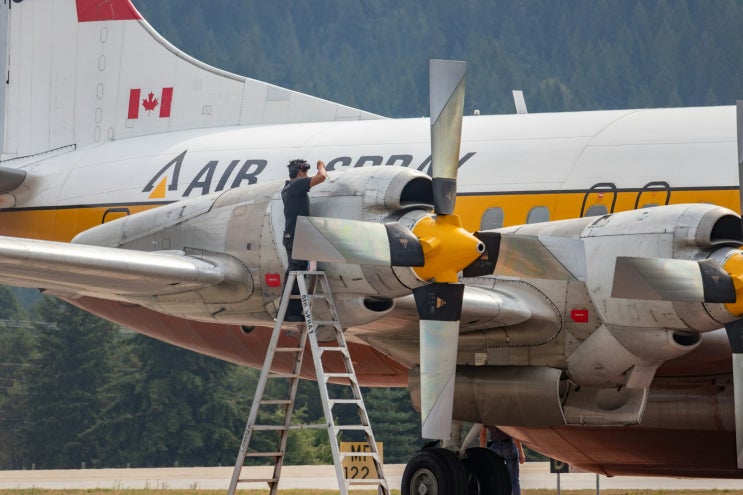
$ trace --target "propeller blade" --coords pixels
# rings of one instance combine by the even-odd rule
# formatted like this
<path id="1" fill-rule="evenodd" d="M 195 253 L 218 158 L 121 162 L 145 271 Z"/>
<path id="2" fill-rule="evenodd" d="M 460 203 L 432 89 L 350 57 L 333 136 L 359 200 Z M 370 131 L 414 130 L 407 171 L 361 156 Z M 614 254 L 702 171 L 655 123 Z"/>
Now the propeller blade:
<path id="1" fill-rule="evenodd" d="M 452 417 L 459 328 L 464 290 L 464 284 L 434 283 L 413 290 L 420 321 L 420 364 L 422 437 L 432 439 L 450 439 Z"/>
<path id="2" fill-rule="evenodd" d="M 500 276 L 554 280 L 585 280 L 586 268 L 584 242 L 579 239 L 511 234 L 502 234 L 498 232 L 481 231 L 473 234 L 485 244 L 485 253 L 463 270 L 463 277 L 474 277 L 494 274 Z"/>
<path id="3" fill-rule="evenodd" d="M 366 265 L 401 266 L 423 266 L 425 261 L 422 248 L 417 238 L 407 229 L 397 222 L 383 224 L 360 221 L 328 218 L 299 216 L 297 220 L 292 257 L 296 259 Z"/>
<path id="4" fill-rule="evenodd" d="M 725 327 L 730 343 L 732 351 L 732 364 L 734 392 L 734 411 L 736 438 L 737 460 L 737 467 L 743 470 L 743 320 L 737 320 L 724 326 Z"/>
<path id="5" fill-rule="evenodd" d="M 713 260 L 698 261 L 657 258 L 617 257 L 615 267 L 612 297 L 619 298 L 652 300 L 720 303 L 731 303 L 736 301 L 736 293 L 732 277 L 721 268 L 719 264 Z"/>
<path id="6" fill-rule="evenodd" d="M 441 60 L 431 59 L 429 65 L 429 79 L 431 134 L 434 211 L 438 214 L 453 214 L 456 197 L 456 182 L 459 159 L 462 125 L 467 64 L 461 61 Z"/>

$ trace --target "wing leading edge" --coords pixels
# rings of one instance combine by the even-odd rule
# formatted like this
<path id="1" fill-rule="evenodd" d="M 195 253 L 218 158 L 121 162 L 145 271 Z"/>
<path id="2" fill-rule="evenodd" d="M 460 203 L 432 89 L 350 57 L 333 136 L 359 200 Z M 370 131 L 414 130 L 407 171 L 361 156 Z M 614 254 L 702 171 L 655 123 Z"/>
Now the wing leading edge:
<path id="1" fill-rule="evenodd" d="M 146 252 L 104 247 L 8 237 L 0 237 L 0 281 L 6 284 L 47 290 L 55 294 L 70 296 L 87 295 L 105 299 L 112 299 L 169 294 L 200 289 L 222 283 L 227 277 L 228 267 L 219 265 L 212 261 L 187 255 L 181 251 Z"/>

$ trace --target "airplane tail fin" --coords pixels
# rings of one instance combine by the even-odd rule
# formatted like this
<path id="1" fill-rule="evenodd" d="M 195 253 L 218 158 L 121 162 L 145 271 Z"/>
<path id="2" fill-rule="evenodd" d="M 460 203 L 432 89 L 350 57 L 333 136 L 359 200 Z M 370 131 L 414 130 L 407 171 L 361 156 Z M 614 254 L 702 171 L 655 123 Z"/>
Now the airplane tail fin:
<path id="1" fill-rule="evenodd" d="M 0 161 L 7 161 L 60 149 L 76 148 L 107 141 L 164 132 L 222 126 L 382 118 L 373 114 L 216 69 L 189 56 L 171 45 L 146 22 L 129 0 L 6 0 L 0 8 L 0 69 L 7 80 L 0 90 Z"/>

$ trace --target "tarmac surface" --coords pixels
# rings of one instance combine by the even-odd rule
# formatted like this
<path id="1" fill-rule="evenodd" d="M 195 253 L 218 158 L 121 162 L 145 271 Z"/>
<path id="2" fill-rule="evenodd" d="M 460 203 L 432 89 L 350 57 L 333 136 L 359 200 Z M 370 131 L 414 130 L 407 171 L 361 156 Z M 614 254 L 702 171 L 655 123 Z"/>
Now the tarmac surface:
<path id="1" fill-rule="evenodd" d="M 203 467 L 196 468 L 46 470 L 0 471 L 0 489 L 96 489 L 206 489 L 227 490 L 232 473 L 233 467 Z M 743 480 L 640 477 L 610 477 L 598 476 L 600 489 L 742 489 Z M 284 466 L 279 488 L 288 489 L 338 489 L 333 466 Z M 523 489 L 554 489 L 557 485 L 557 475 L 549 473 L 549 463 L 532 462 L 521 465 L 521 485 Z M 560 474 L 560 489 L 596 489 L 597 475 L 589 473 Z M 391 489 L 399 489 L 404 468 L 404 464 L 388 464 L 383 467 Z M 245 468 L 242 476 L 268 477 L 273 470 L 271 466 Z M 266 483 L 240 483 L 238 489 L 267 489 Z M 360 490 L 366 488 L 376 490 L 376 486 L 353 486 Z"/>

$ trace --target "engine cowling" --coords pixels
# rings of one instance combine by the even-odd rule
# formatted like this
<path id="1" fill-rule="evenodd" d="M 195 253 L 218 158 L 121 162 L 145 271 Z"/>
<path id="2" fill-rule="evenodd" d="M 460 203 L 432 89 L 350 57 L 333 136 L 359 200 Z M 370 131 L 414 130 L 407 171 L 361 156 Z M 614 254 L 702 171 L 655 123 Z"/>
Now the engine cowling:
<path id="1" fill-rule="evenodd" d="M 715 330 L 739 317 L 727 303 L 698 302 L 642 299 L 612 297 L 612 286 L 615 275 L 615 262 L 618 257 L 630 257 L 698 261 L 712 259 L 723 267 L 731 257 L 740 256 L 741 234 L 740 218 L 731 210 L 707 204 L 686 204 L 651 208 L 595 217 L 521 226 L 499 230 L 503 233 L 536 236 L 564 237 L 581 240 L 585 251 L 585 272 L 583 281 L 594 311 L 598 312 L 600 325 L 588 335 L 580 336 L 582 342 L 568 355 L 566 364 L 568 375 L 576 384 L 588 387 L 616 386 L 621 385 L 636 389 L 648 387 L 658 367 L 665 361 L 683 356 L 699 345 L 701 333 Z"/>
<path id="2" fill-rule="evenodd" d="M 243 279 L 195 292 L 164 295 L 153 294 L 137 299 L 136 303 L 173 315 L 205 320 L 244 324 L 272 324 L 279 304 L 282 280 L 287 260 L 281 241 L 284 228 L 283 203 L 279 194 L 284 183 L 274 182 L 228 190 L 177 202 L 110 222 L 81 233 L 72 241 L 77 243 L 146 251 L 177 251 L 221 265 L 229 264 L 240 268 L 231 270 L 247 274 Z M 328 181 L 310 191 L 310 214 L 314 216 L 379 222 L 396 221 L 411 227 L 430 210 L 432 199 L 431 179 L 423 173 L 400 167 L 376 167 L 345 173 L 334 173 Z M 327 274 L 341 321 L 346 327 L 375 321 L 393 308 L 394 298 L 409 294 L 411 288 L 424 284 L 410 268 L 330 264 L 321 267 Z"/>

